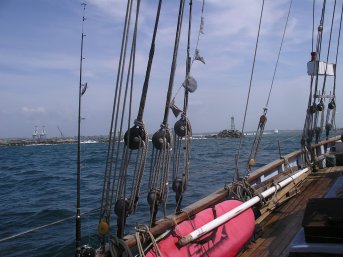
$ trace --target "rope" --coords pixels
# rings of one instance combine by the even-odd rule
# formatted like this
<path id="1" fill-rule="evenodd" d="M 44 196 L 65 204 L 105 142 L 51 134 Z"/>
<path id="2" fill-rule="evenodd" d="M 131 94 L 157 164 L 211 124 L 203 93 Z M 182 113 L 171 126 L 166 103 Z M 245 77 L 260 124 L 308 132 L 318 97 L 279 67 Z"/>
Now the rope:
<path id="1" fill-rule="evenodd" d="M 118 179 L 117 181 L 114 177 L 112 185 L 110 206 L 109 210 L 111 210 L 114 202 L 113 198 L 115 190 L 116 189 L 115 199 L 117 204 L 119 197 L 124 196 L 120 200 L 126 198 L 126 177 L 127 173 L 128 165 L 130 158 L 127 156 L 128 152 L 126 147 L 123 148 L 123 158 L 121 158 L 122 162 L 118 172 L 118 164 L 120 149 L 120 144 L 117 143 L 116 155 L 115 162 L 115 178 L 118 174 Z M 126 106 L 127 92 L 129 87 L 129 83 L 130 79 L 133 80 L 133 74 L 135 59 L 135 54 L 137 33 L 138 21 L 140 6 L 140 0 L 137 1 L 135 22 L 130 55 L 124 93 L 122 106 L 121 111 L 121 115 L 119 127 L 119 135 L 122 135 L 124 119 Z M 118 212 L 116 211 L 119 220 L 118 224 L 122 225 L 117 229 L 117 236 L 122 239 L 123 235 L 123 231 L 127 214 L 131 210 L 126 210 L 126 206 L 124 203 L 122 210 Z M 121 77 L 119 93 L 119 99 L 117 107 L 116 120 L 116 126 L 117 128 L 120 106 L 121 95 L 122 89 L 123 78 L 124 72 L 124 65 L 120 76 Z M 130 124 L 131 113 L 129 113 L 129 122 Z M 115 142 L 116 142 L 114 133 L 113 146 Z M 118 185 L 115 187 L 116 181 Z M 127 38 L 129 33 L 128 32 L 126 36 Z M 126 43 L 127 46 L 127 40 Z M 131 110 L 131 108 L 128 109 Z"/>
<path id="2" fill-rule="evenodd" d="M 252 85 L 252 81 L 253 77 L 255 64 L 257 52 L 258 45 L 260 32 L 261 28 L 262 18 L 263 17 L 264 3 L 265 1 L 263 0 L 261 10 L 259 22 L 258 31 L 256 42 L 255 46 L 254 55 L 251 73 L 249 85 L 248 95 L 247 97 L 244 115 L 243 123 L 241 133 L 243 136 L 244 131 L 247 113 L 248 106 L 249 102 L 251 89 Z M 241 136 L 238 150 L 237 159 L 237 164 L 238 162 L 240 157 L 240 153 L 242 146 L 243 141 L 243 137 Z M 235 173 L 235 178 L 233 179 L 239 179 L 239 172 L 238 167 L 237 165 Z"/>
<path id="3" fill-rule="evenodd" d="M 125 242 L 125 241 L 116 237 L 111 237 L 110 241 L 110 245 L 109 250 L 112 257 L 122 257 L 124 252 L 126 254 L 123 256 L 129 257 L 133 257 L 133 256 L 130 249 Z"/>
<path id="4" fill-rule="evenodd" d="M 154 28 L 152 40 L 150 49 L 149 54 L 149 58 L 146 73 L 144 82 L 143 87 L 139 109 L 137 117 L 137 121 L 140 122 L 142 121 L 144 110 L 148 88 L 153 59 L 155 51 L 155 41 L 159 22 L 162 0 L 159 0 L 157 11 Z"/>
<path id="5" fill-rule="evenodd" d="M 309 101 L 306 118 L 304 126 L 304 130 L 303 144 L 307 143 L 309 146 L 313 139 L 314 133 L 314 128 L 318 121 L 318 115 L 316 103 L 315 104 L 316 98 L 314 97 L 312 98 L 312 94 L 316 94 L 318 89 L 318 83 L 319 81 L 318 72 L 315 76 L 311 74 Z M 323 3 L 320 24 L 318 27 L 318 30 L 316 46 L 316 52 L 313 52 L 314 37 L 312 37 L 312 53 L 315 53 L 312 57 L 315 62 L 317 58 L 317 55 L 319 60 L 321 52 L 322 34 L 325 14 L 325 10 L 326 0 Z M 314 6 L 313 4 L 313 23 L 314 21 Z M 312 34 L 314 34 L 314 26 L 313 24 Z M 313 83 L 314 85 L 314 91 L 313 88 Z M 313 118 L 313 114 L 315 114 L 314 116 Z M 312 102 L 312 104 L 309 103 Z"/>
<path id="6" fill-rule="evenodd" d="M 151 215 L 150 222 L 151 227 L 155 224 L 159 203 L 164 203 L 164 211 L 166 214 L 166 202 L 168 191 L 168 181 L 169 169 L 172 146 L 172 136 L 170 133 L 168 126 L 168 118 L 171 101 L 171 97 L 173 86 L 176 69 L 177 57 L 180 39 L 182 24 L 184 10 L 185 0 L 180 0 L 178 19 L 174 45 L 173 56 L 169 81 L 167 96 L 163 121 L 160 130 L 155 133 L 152 138 L 153 148 L 151 161 L 152 165 L 150 169 L 149 184 L 148 202 L 150 206 Z"/>
<path id="7" fill-rule="evenodd" d="M 169 81 L 167 96 L 163 121 L 162 125 L 166 126 L 168 122 L 169 109 L 171 100 L 171 97 L 174 80 L 176 68 L 177 61 L 177 57 L 180 39 L 181 31 L 183 16 L 185 0 L 181 0 L 180 2 L 179 11 L 178 17 L 176 34 L 175 38 L 173 56 Z"/>
<path id="8" fill-rule="evenodd" d="M 276 73 L 279 61 L 282 48 L 286 32 L 286 31 L 288 24 L 290 13 L 293 1 L 293 0 L 290 1 L 290 2 L 288 11 L 286 21 L 283 32 L 282 39 L 280 44 L 277 58 L 276 63 L 275 65 L 272 79 L 268 96 L 266 104 L 266 107 L 268 107 L 269 101 L 271 94 L 271 93 L 273 86 Z"/>
<path id="9" fill-rule="evenodd" d="M 316 143 L 318 143 L 321 136 L 322 129 L 324 125 L 324 105 L 323 100 L 321 97 L 319 105 L 323 106 L 322 107 L 322 110 L 319 109 L 316 113 L 316 117 L 318 117 L 318 111 L 321 111 L 320 124 L 320 125 L 316 127 Z M 332 35 L 333 25 L 335 14 L 336 4 L 336 0 L 335 0 L 334 5 L 332 18 L 331 23 L 329 38 L 327 53 L 326 59 L 326 63 L 328 64 L 329 56 L 330 55 L 331 43 Z M 322 90 L 321 94 L 324 95 L 325 93 L 325 89 L 327 77 L 327 69 L 328 65 L 326 65 L 325 68 L 323 85 L 322 86 Z M 329 115 L 330 113 L 328 110 L 327 114 Z M 327 137 L 329 133 L 329 131 L 328 130 L 327 133 Z"/>
<path id="10" fill-rule="evenodd" d="M 14 235 L 13 235 L 0 239 L 0 243 L 5 241 L 19 237 L 30 233 L 44 228 L 52 226 L 57 224 L 62 223 L 68 220 L 70 220 L 76 218 L 76 215 L 75 215 L 59 220 L 53 222 L 40 226 L 27 230 L 23 232 L 18 233 Z M 80 214 L 82 216 L 86 214 L 89 214 L 95 211 L 97 211 L 100 209 L 98 208 L 91 210 L 87 212 Z"/>
<path id="11" fill-rule="evenodd" d="M 240 180 L 233 181 L 231 185 L 226 187 L 226 190 L 227 188 L 229 192 L 229 196 L 230 198 L 230 194 L 234 199 L 237 199 L 244 202 L 250 199 L 257 194 L 256 190 L 253 188 L 247 180 L 246 177 L 245 177 Z"/>
<path id="12" fill-rule="evenodd" d="M 314 27 L 315 19 L 314 21 L 315 11 L 315 0 L 313 0 L 312 11 L 312 53 L 314 50 Z"/>
<path id="13" fill-rule="evenodd" d="M 336 2 L 336 0 L 335 0 L 334 5 L 332 18 L 331 23 L 329 39 L 328 46 L 327 54 L 326 59 L 326 63 L 328 63 L 329 59 L 330 52 L 331 46 L 332 33 L 334 20 L 335 16 Z M 325 90 L 326 81 L 327 77 L 327 64 L 325 68 L 324 80 L 322 90 L 322 94 L 324 94 Z"/>
<path id="14" fill-rule="evenodd" d="M 109 223 L 112 207 L 115 202 L 115 212 L 118 216 L 117 223 L 117 237 L 122 238 L 124 234 L 124 229 L 127 216 L 135 211 L 140 193 L 140 187 L 143 175 L 146 158 L 148 143 L 148 135 L 145 129 L 143 121 L 143 117 L 145 102 L 149 84 L 150 75 L 155 48 L 155 42 L 160 15 L 162 0 L 159 0 L 156 15 L 154 28 L 145 77 L 138 114 L 133 127 L 130 128 L 131 121 L 135 63 L 136 45 L 138 26 L 138 21 L 140 10 L 140 0 L 137 1 L 135 20 L 132 38 L 131 51 L 128 65 L 126 69 L 126 81 L 124 86 L 123 81 L 127 48 L 130 31 L 130 25 L 132 9 L 132 0 L 129 0 L 127 5 L 120 58 L 119 63 L 111 123 L 110 136 L 105 172 L 102 205 L 102 210 L 100 216 L 100 222 L 105 221 L 109 227 Z M 122 136 L 124 126 L 127 126 L 127 130 L 124 136 L 125 145 L 121 145 L 116 137 L 118 129 L 120 138 Z M 128 120 L 124 125 L 124 118 Z M 114 170 L 114 174 L 112 176 L 112 170 Z"/>
<path id="15" fill-rule="evenodd" d="M 309 103 L 312 97 L 312 105 L 309 104 L 306 116 L 303 132 L 302 142 L 303 148 L 306 142 L 308 144 L 307 148 L 310 149 L 310 145 L 315 135 L 315 142 L 318 143 L 321 137 L 322 130 L 325 126 L 326 134 L 326 138 L 328 138 L 331 129 L 335 127 L 335 116 L 336 106 L 335 101 L 336 79 L 336 75 L 334 72 L 333 91 L 333 95 L 328 97 L 332 98 L 328 105 L 328 108 L 325 115 L 324 111 L 325 107 L 324 105 L 325 95 L 324 97 L 327 79 L 327 70 L 328 64 L 325 68 L 323 82 L 321 90 L 321 95 L 317 95 L 319 92 L 318 88 L 319 84 L 319 73 L 311 75 L 311 90 L 309 96 Z M 312 61 L 320 60 L 321 51 L 323 39 L 323 27 L 325 15 L 326 1 L 323 2 L 321 15 L 320 24 L 318 28 L 316 51 L 314 57 Z M 333 9 L 332 13 L 330 31 L 329 35 L 326 59 L 326 63 L 328 63 L 330 55 L 332 41 L 332 37 L 335 17 L 336 9 L 336 0 L 335 0 Z M 342 15 L 342 10 L 341 12 L 341 16 L 338 35 L 337 44 L 336 54 L 335 59 L 337 66 L 339 43 L 340 39 Z M 315 85 L 315 89 L 312 92 L 313 84 Z M 320 56 L 317 60 L 316 55 Z M 316 104 L 317 100 L 320 103 Z"/>
<path id="16" fill-rule="evenodd" d="M 291 10 L 293 0 L 291 0 L 289 6 L 285 24 L 284 26 L 282 38 L 280 44 L 276 62 L 274 68 L 273 76 L 272 79 L 267 99 L 265 107 L 263 109 L 263 113 L 260 118 L 259 122 L 255 136 L 254 142 L 251 150 L 248 162 L 248 168 L 247 168 L 245 176 L 250 172 L 250 170 L 251 166 L 255 164 L 255 161 L 259 146 L 262 139 L 263 133 L 267 119 L 266 117 L 267 117 L 268 106 L 275 79 L 277 69 L 284 40 Z"/>
<path id="17" fill-rule="evenodd" d="M 135 235 L 137 243 L 139 254 L 140 257 L 144 257 L 146 256 L 144 250 L 142 246 L 141 239 L 141 234 L 143 238 L 147 238 L 146 237 L 151 240 L 151 242 L 156 254 L 156 257 L 162 257 L 162 255 L 158 246 L 157 241 L 152 234 L 149 229 L 146 225 L 139 225 L 136 227 L 136 231 Z"/>
<path id="18" fill-rule="evenodd" d="M 343 2 L 342 5 L 340 19 L 339 29 L 338 36 L 336 52 L 336 56 L 335 60 L 336 68 L 337 70 L 338 57 L 340 42 L 341 31 L 342 25 L 343 8 Z M 333 93 L 335 96 L 336 84 L 336 73 L 334 77 L 334 82 Z"/>
<path id="19" fill-rule="evenodd" d="M 115 116 L 118 97 L 119 83 L 121 75 L 122 68 L 125 64 L 126 50 L 126 46 L 127 36 L 132 7 L 132 1 L 130 0 L 127 3 L 124 27 L 123 31 L 121 47 L 117 76 L 116 81 L 116 87 L 114 100 L 111 120 L 111 124 L 109 134 L 109 142 L 108 146 L 106 162 L 102 195 L 101 207 L 100 211 L 99 224 L 104 217 L 109 224 L 110 212 L 109 208 L 110 204 L 109 195 L 111 186 L 112 164 L 111 160 L 113 160 L 114 152 L 115 137 L 117 128 L 116 123 L 114 128 L 114 116 Z"/>
<path id="20" fill-rule="evenodd" d="M 179 212 L 184 192 L 188 184 L 189 172 L 190 155 L 190 151 L 192 135 L 192 130 L 191 125 L 187 117 L 188 106 L 189 86 L 190 73 L 192 64 L 190 54 L 190 41 L 192 18 L 192 0 L 190 0 L 189 5 L 189 20 L 188 25 L 187 48 L 186 71 L 184 86 L 184 100 L 183 111 L 180 120 L 176 122 L 174 126 L 175 138 L 174 142 L 173 165 L 173 189 L 176 194 L 176 203 L 175 212 Z M 183 162 L 183 170 L 182 175 L 183 176 L 179 177 L 179 167 Z M 202 31 L 200 26 L 198 37 L 198 40 L 197 45 L 198 45 L 200 33 Z M 181 146 L 183 149 L 183 158 L 180 158 L 181 154 Z M 204 2 L 203 0 L 202 13 L 204 6 Z M 195 56 L 193 60 L 195 60 Z"/>

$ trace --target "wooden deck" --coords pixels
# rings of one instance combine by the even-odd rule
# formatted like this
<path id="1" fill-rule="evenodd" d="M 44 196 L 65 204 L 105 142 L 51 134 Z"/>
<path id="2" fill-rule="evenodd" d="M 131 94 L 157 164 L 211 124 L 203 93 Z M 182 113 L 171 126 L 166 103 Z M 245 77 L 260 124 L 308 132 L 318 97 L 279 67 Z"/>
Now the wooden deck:
<path id="1" fill-rule="evenodd" d="M 308 199 L 313 198 L 322 198 L 337 178 L 343 174 L 343 169 L 342 165 L 337 167 L 327 168 L 311 174 L 305 179 L 300 189 L 300 193 L 274 210 L 270 215 L 261 222 L 262 233 L 260 237 L 253 242 L 250 243 L 245 251 L 238 256 L 243 257 L 252 257 L 257 256 L 261 257 L 266 256 L 289 256 L 289 252 L 288 247 L 296 233 L 298 232 L 301 227 L 304 212 Z"/>

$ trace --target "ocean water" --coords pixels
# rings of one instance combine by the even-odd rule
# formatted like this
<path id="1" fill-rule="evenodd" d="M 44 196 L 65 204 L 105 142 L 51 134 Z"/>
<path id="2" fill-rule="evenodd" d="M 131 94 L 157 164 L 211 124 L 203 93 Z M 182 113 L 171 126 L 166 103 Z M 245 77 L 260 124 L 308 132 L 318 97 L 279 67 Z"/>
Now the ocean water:
<path id="1" fill-rule="evenodd" d="M 42 145 L 7 147 L 0 147 L 0 257 L 29 256 L 74 256 L 75 246 L 76 179 L 76 157 L 77 145 L 73 144 L 65 145 Z M 183 206 L 198 200 L 232 180 L 235 165 L 234 158 L 237 153 L 239 139 L 228 138 L 224 139 L 193 139 L 192 144 L 189 185 L 184 197 Z M 107 144 L 103 143 L 81 144 L 82 165 L 81 180 L 82 244 L 91 244 L 94 248 L 98 246 L 97 228 L 102 189 Z M 258 155 L 256 168 L 278 158 L 283 155 L 299 149 L 300 145 L 300 132 L 286 132 L 282 131 L 277 134 L 268 134 L 264 135 Z M 146 200 L 147 189 L 143 187 L 136 215 L 128 217 L 127 223 L 129 232 L 137 224 L 148 222 L 149 210 Z M 242 149 L 240 155 L 240 173 L 245 174 L 245 166 L 254 137 L 246 136 L 243 141 Z M 173 193 L 170 189 L 170 203 L 166 206 L 170 212 L 175 208 Z M 146 179 L 149 170 L 147 167 L 145 175 Z"/>

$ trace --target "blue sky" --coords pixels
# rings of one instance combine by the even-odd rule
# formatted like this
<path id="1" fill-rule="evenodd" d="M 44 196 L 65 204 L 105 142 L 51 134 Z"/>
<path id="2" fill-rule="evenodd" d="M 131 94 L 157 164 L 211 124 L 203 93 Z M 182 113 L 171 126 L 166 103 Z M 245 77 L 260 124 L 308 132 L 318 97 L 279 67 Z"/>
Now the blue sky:
<path id="1" fill-rule="evenodd" d="M 82 9 L 80 0 L 0 0 L 0 138 L 17 137 L 30 137 L 35 126 L 45 126 L 49 137 L 59 136 L 58 126 L 66 137 L 77 135 L 77 120 L 79 67 Z M 190 95 L 189 115 L 194 133 L 216 132 L 230 127 L 230 117 L 235 116 L 236 129 L 241 129 L 249 82 L 262 0 L 247 0 L 233 1 L 207 0 L 205 6 L 205 33 L 200 37 L 199 49 L 207 64 L 194 63 L 191 74 L 198 81 L 198 90 Z M 112 0 L 88 0 L 86 10 L 84 53 L 84 82 L 88 82 L 89 87 L 82 99 L 82 115 L 85 119 L 82 123 L 82 135 L 107 135 L 109 130 L 123 21 L 126 1 Z M 306 64 L 310 57 L 312 28 L 312 0 L 294 0 L 291 14 L 269 105 L 267 129 L 302 129 L 309 90 L 309 78 L 306 73 Z M 266 0 L 264 14 L 245 130 L 255 130 L 259 118 L 266 103 L 288 9 L 289 1 L 283 0 L 274 1 Z M 170 70 L 177 17 L 178 1 L 164 0 L 160 22 L 144 120 L 149 133 L 156 132 L 162 121 Z M 135 103 L 133 116 L 137 115 L 137 105 L 144 79 L 157 1 L 142 0 L 136 62 Z M 186 33 L 183 29 L 173 93 L 179 88 L 185 76 L 185 57 Z M 201 1 L 195 0 L 193 18 L 194 22 L 191 50 L 193 54 L 200 19 Z M 342 107 L 338 97 L 342 94 L 341 79 L 337 77 L 337 126 L 343 126 Z M 182 99 L 178 97 L 177 104 L 182 107 Z M 315 11 L 320 11 L 320 0 Z M 330 78 L 327 87 L 332 87 Z M 338 62 L 338 73 L 342 71 Z M 170 127 L 175 123 L 171 118 Z"/>

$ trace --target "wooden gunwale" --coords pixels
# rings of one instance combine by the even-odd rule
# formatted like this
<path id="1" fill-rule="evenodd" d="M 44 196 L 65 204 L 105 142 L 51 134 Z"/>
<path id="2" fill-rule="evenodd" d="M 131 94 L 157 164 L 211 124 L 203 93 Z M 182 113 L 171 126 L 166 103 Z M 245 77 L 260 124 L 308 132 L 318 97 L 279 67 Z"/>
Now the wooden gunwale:
<path id="1" fill-rule="evenodd" d="M 270 172 L 284 164 L 285 164 L 285 160 L 287 160 L 294 159 L 298 157 L 302 154 L 302 150 L 298 150 L 286 155 L 285 155 L 283 159 L 279 159 L 272 162 L 258 169 L 249 175 L 248 180 L 250 182 L 252 182 L 256 180 L 262 176 Z"/>
<path id="2" fill-rule="evenodd" d="M 284 164 L 285 164 L 285 160 L 293 160 L 300 157 L 300 156 L 303 152 L 302 150 L 298 150 L 284 156 L 284 158 L 277 160 L 274 161 L 258 169 L 249 175 L 248 180 L 250 183 L 255 181 L 262 176 L 269 173 Z M 340 140 L 340 136 L 336 136 L 327 140 L 319 142 L 319 143 L 312 146 L 312 150 L 318 148 L 322 146 L 328 145 L 337 141 L 338 140 Z"/>

